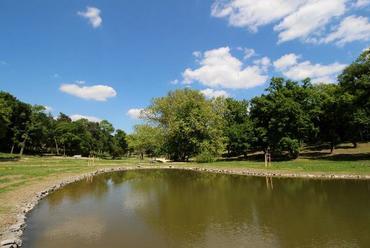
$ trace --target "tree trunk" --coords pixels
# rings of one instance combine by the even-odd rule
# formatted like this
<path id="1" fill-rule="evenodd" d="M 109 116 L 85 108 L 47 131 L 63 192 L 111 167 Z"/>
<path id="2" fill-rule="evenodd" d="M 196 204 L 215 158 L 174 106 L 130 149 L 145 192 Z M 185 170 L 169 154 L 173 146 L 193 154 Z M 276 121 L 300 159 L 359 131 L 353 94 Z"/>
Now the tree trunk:
<path id="1" fill-rule="evenodd" d="M 334 152 L 335 146 L 333 142 L 331 144 L 331 149 L 330 154 L 332 154 Z"/>
<path id="2" fill-rule="evenodd" d="M 22 156 L 23 154 L 27 139 L 27 136 L 26 136 L 21 144 L 21 149 L 19 155 Z"/>
<path id="3" fill-rule="evenodd" d="M 11 147 L 10 155 L 11 154 L 13 154 L 15 145 L 14 142 Z"/>
<path id="4" fill-rule="evenodd" d="M 57 155 L 59 155 L 59 149 L 57 141 L 55 137 L 54 136 L 55 146 Z"/>
<path id="5" fill-rule="evenodd" d="M 246 150 L 244 153 L 244 158 L 247 159 L 248 157 L 248 152 Z"/>

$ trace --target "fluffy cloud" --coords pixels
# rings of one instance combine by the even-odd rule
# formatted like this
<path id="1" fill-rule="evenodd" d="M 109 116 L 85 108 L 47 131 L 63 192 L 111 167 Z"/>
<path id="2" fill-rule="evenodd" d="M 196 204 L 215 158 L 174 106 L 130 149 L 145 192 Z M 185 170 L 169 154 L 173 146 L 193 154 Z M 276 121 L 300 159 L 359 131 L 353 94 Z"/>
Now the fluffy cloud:
<path id="1" fill-rule="evenodd" d="M 200 91 L 200 92 L 206 96 L 208 98 L 227 97 L 230 95 L 225 91 L 223 90 L 216 90 L 208 88 Z"/>
<path id="2" fill-rule="evenodd" d="M 244 58 L 243 56 L 244 59 L 248 59 L 254 56 L 256 56 L 256 53 L 254 49 L 248 48 L 239 48 L 239 50 L 242 50 L 244 54 Z"/>
<path id="3" fill-rule="evenodd" d="M 111 87 L 110 86 L 102 85 L 86 86 L 82 86 L 77 84 L 63 84 L 59 87 L 61 91 L 74 96 L 84 99 L 88 100 L 105 101 L 109 98 L 114 97 L 117 95 L 116 91 Z"/>
<path id="4" fill-rule="evenodd" d="M 366 17 L 356 16 L 351 15 L 345 18 L 339 25 L 336 30 L 331 33 L 320 42 L 329 43 L 334 42 L 340 46 L 353 41 L 360 40 L 366 41 L 370 40 L 370 25 L 369 21 Z"/>
<path id="5" fill-rule="evenodd" d="M 267 72 L 269 68 L 271 65 L 271 60 L 267 57 L 262 57 L 262 58 L 254 60 L 253 63 L 256 65 L 260 67 L 263 72 Z"/>
<path id="6" fill-rule="evenodd" d="M 143 110 L 145 109 L 139 108 L 132 108 L 134 109 L 129 109 L 127 113 L 128 116 L 133 119 L 140 119 L 143 115 Z"/>
<path id="7" fill-rule="evenodd" d="M 97 28 L 101 26 L 102 22 L 102 19 L 100 15 L 101 11 L 101 10 L 95 7 L 88 7 L 87 6 L 86 11 L 79 11 L 77 14 L 87 19 L 89 22 L 93 27 L 93 28 Z"/>
<path id="8" fill-rule="evenodd" d="M 86 116 L 78 114 L 74 114 L 76 115 L 72 115 L 69 117 L 73 120 L 71 121 L 76 121 L 82 119 L 86 119 L 92 122 L 99 122 L 102 120 L 98 118 L 93 116 Z"/>
<path id="9" fill-rule="evenodd" d="M 355 7 L 360 7 L 358 8 L 362 7 L 366 7 L 364 6 L 370 5 L 370 0 L 357 0 L 356 4 L 355 2 Z"/>
<path id="10" fill-rule="evenodd" d="M 345 4 L 346 0 L 314 0 L 316 1 L 310 0 L 312 1 L 308 1 L 303 5 L 296 11 L 285 17 L 279 24 L 274 27 L 274 30 L 279 32 L 279 43 L 299 38 L 301 38 L 310 40 L 309 35 L 314 35 L 317 30 L 322 30 L 324 26 L 330 22 L 334 17 L 340 16 L 345 13 L 346 8 Z"/>
<path id="11" fill-rule="evenodd" d="M 314 64 L 309 61 L 298 62 L 299 56 L 294 54 L 288 54 L 283 56 L 277 60 L 273 63 L 276 70 L 281 72 L 285 76 L 291 79 L 296 80 L 302 80 L 306 78 L 311 78 L 314 83 L 332 83 L 336 81 L 336 76 L 343 71 L 346 66 L 345 64 L 335 63 L 330 64 L 326 65 L 318 64 Z"/>
<path id="12" fill-rule="evenodd" d="M 341 18 L 347 12 L 353 8 L 358 7 L 362 7 L 370 4 L 370 0 L 277 0 L 260 0 L 256 1 L 252 0 L 215 0 L 212 6 L 211 11 L 212 16 L 227 19 L 230 26 L 246 28 L 253 32 L 258 31 L 258 28 L 265 25 L 275 24 L 274 31 L 278 32 L 279 43 L 285 42 L 296 39 L 300 39 L 305 42 L 318 43 L 328 29 L 328 26 L 332 26 L 334 20 Z"/>
<path id="13" fill-rule="evenodd" d="M 170 83 L 175 85 L 179 83 L 179 80 L 177 79 L 173 79 L 175 80 L 170 81 Z"/>
<path id="14" fill-rule="evenodd" d="M 291 53 L 292 54 L 287 54 L 283 56 L 277 60 L 273 62 L 274 67 L 280 70 L 281 70 L 294 65 L 297 64 L 297 61 L 299 57 L 295 54 Z"/>
<path id="15" fill-rule="evenodd" d="M 259 1 L 251 0 L 216 0 L 212 6 L 212 15 L 216 17 L 223 18 L 227 18 L 230 25 L 238 27 L 244 27 L 254 32 L 256 32 L 260 26 L 268 24 L 279 20 L 289 14 L 295 11 L 301 4 L 305 2 L 304 0 L 257 0 Z"/>
<path id="16" fill-rule="evenodd" d="M 235 89 L 245 89 L 264 84 L 268 78 L 265 72 L 265 67 L 257 64 L 246 66 L 237 58 L 231 55 L 229 47 L 222 47 L 217 49 L 207 51 L 200 55 L 198 63 L 200 67 L 194 70 L 189 68 L 184 71 L 183 74 L 184 82 L 189 84 L 194 82 L 198 82 L 211 88 L 217 87 Z"/>

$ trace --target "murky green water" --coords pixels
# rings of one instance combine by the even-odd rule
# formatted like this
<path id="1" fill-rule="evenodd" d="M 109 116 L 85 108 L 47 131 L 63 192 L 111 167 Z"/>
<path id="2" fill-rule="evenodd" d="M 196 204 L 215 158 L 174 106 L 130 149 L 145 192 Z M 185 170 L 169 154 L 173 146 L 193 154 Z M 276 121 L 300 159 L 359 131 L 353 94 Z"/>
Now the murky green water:
<path id="1" fill-rule="evenodd" d="M 187 171 L 163 170 L 145 170 L 101 175 L 82 182 L 72 184 L 42 200 L 29 217 L 24 237 L 25 247 L 49 248 L 80 247 L 173 247 L 177 248 L 188 247 L 304 247 L 370 247 L 370 181 L 341 181 L 290 179 L 270 179 L 242 176 L 220 175 Z"/>

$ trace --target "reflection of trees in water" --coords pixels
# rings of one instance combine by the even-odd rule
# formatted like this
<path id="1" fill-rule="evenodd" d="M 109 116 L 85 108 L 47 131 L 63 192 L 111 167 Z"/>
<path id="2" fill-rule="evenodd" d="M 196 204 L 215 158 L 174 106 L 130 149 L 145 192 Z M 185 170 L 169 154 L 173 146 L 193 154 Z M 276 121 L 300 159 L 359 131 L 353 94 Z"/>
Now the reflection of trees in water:
<path id="1" fill-rule="evenodd" d="M 309 246 L 336 246 L 350 242 L 355 246 L 369 247 L 370 239 L 367 234 L 370 230 L 370 190 L 368 181 L 342 181 L 265 178 L 171 170 L 140 170 L 106 174 L 91 178 L 87 180 L 69 185 L 48 197 L 49 205 L 57 205 L 65 197 L 73 201 L 77 201 L 84 197 L 91 196 L 99 198 L 104 197 L 110 187 L 122 187 L 123 183 L 128 185 L 129 192 L 124 199 L 124 206 L 134 212 L 136 216 L 167 241 L 170 246 L 181 247 L 185 245 L 205 246 L 210 243 L 212 247 L 222 246 L 224 241 L 235 242 L 230 246 L 237 247 L 244 241 L 257 246 L 268 246 L 295 247 L 305 244 Z"/>
<path id="2" fill-rule="evenodd" d="M 146 199 L 145 204 L 139 204 L 135 206 L 136 213 L 156 230 L 162 231 L 163 236 L 170 236 L 174 241 L 178 240 L 200 242 L 205 238 L 206 233 L 217 224 L 224 225 L 225 229 L 230 228 L 235 231 L 240 227 L 244 227 L 244 232 L 257 227 L 256 235 L 261 235 L 261 238 L 272 237 L 278 238 L 280 245 L 284 247 L 292 247 L 304 244 L 323 245 L 321 244 L 334 245 L 338 242 L 350 241 L 355 242 L 357 237 L 360 245 L 368 245 L 370 241 L 367 235 L 360 235 L 369 230 L 370 217 L 368 210 L 370 206 L 368 189 L 364 182 L 357 183 L 350 181 L 328 181 L 293 179 L 270 179 L 267 187 L 265 178 L 260 178 L 200 173 L 185 171 L 172 171 L 167 173 L 157 172 L 145 172 L 144 180 L 134 180 L 132 186 L 132 199 L 137 195 Z M 356 210 L 357 214 L 350 210 Z M 314 244 L 315 240 L 320 243 Z"/>
<path id="3" fill-rule="evenodd" d="M 89 177 L 81 181 L 77 182 L 67 185 L 61 189 L 49 195 L 47 199 L 50 206 L 55 206 L 61 203 L 65 199 L 71 200 L 76 202 L 81 200 L 81 198 L 89 196 L 93 196 L 99 198 L 103 197 L 108 190 L 109 186 L 107 183 L 111 175 L 105 174 L 107 175 L 101 175 L 93 177 Z"/>

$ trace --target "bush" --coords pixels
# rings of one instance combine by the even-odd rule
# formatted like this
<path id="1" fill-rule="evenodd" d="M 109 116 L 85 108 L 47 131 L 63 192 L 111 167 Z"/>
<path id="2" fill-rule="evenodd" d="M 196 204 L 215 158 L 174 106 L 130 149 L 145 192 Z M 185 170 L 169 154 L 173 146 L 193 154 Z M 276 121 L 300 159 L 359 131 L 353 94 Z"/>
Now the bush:
<path id="1" fill-rule="evenodd" d="M 290 159 L 294 159 L 298 157 L 299 153 L 299 147 L 300 149 L 299 141 L 295 139 L 292 139 L 288 137 L 283 137 L 278 144 L 278 150 L 280 150 L 282 152 L 286 151 L 287 152 Z"/>
<path id="2" fill-rule="evenodd" d="M 208 163 L 215 162 L 218 154 L 217 153 L 216 149 L 209 143 L 207 142 L 203 142 L 201 145 L 200 149 L 200 153 L 196 156 L 196 162 L 201 163 Z"/>

